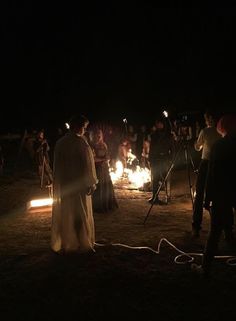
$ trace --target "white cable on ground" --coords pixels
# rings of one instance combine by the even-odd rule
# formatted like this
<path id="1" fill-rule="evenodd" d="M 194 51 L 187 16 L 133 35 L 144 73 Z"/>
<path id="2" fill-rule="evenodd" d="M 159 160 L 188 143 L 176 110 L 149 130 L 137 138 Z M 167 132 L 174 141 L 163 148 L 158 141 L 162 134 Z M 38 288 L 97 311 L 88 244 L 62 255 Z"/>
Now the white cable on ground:
<path id="1" fill-rule="evenodd" d="M 165 238 L 162 238 L 159 242 L 157 247 L 157 251 L 149 247 L 145 246 L 138 247 L 134 246 L 130 246 L 125 244 L 119 243 L 115 243 L 105 244 L 95 243 L 96 246 L 105 246 L 109 245 L 114 246 L 118 246 L 136 250 L 144 250 L 142 249 L 148 250 L 156 254 L 160 254 L 161 246 L 162 243 L 165 242 L 178 252 L 181 253 L 175 257 L 174 262 L 177 264 L 184 264 L 191 263 L 196 259 L 193 257 L 199 256 L 203 256 L 203 253 L 187 253 L 179 249 L 169 241 Z M 227 259 L 226 263 L 231 266 L 236 266 L 236 257 L 234 256 L 214 256 L 215 259 Z M 188 259 L 183 260 L 181 259 L 185 257 Z"/>

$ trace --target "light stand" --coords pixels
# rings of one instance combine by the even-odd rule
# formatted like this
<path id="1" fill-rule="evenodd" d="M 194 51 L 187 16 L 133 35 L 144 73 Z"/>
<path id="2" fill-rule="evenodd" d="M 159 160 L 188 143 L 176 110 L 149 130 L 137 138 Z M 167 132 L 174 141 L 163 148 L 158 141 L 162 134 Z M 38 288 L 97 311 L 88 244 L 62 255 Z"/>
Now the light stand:
<path id="1" fill-rule="evenodd" d="M 128 131 L 127 124 L 127 119 L 125 118 L 124 117 L 123 121 L 125 128 L 125 132 L 127 135 Z"/>
<path id="2" fill-rule="evenodd" d="M 43 156 L 42 169 L 40 181 L 40 188 L 42 189 L 44 185 L 45 168 L 46 165 L 46 175 L 49 176 L 48 169 L 48 165 L 46 163 L 46 155 L 45 157 L 46 150 L 46 146 L 47 145 L 43 146 Z M 52 182 L 49 184 L 45 186 L 48 188 L 49 193 L 49 197 L 52 197 Z M 51 180 L 50 176 L 49 179 Z"/>

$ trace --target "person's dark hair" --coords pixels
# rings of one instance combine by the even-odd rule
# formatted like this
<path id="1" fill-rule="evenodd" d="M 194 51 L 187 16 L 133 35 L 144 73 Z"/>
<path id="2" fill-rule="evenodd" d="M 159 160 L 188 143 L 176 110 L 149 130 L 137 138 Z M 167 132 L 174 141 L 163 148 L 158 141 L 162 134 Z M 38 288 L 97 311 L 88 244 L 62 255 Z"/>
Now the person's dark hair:
<path id="1" fill-rule="evenodd" d="M 217 125 L 217 130 L 221 135 L 225 135 L 227 134 L 230 136 L 235 136 L 236 134 L 236 114 L 227 114 L 223 116 L 222 116 L 218 122 Z"/>
<path id="2" fill-rule="evenodd" d="M 216 122 L 218 121 L 219 117 L 218 112 L 212 109 L 209 109 L 209 108 L 205 111 L 204 116 L 206 120 L 207 117 L 207 119 L 211 118 Z"/>
<path id="3" fill-rule="evenodd" d="M 72 130 L 84 127 L 84 126 L 86 126 L 84 125 L 89 123 L 89 120 L 83 115 L 76 115 L 72 116 L 69 122 L 70 126 L 71 131 Z"/>
<path id="4" fill-rule="evenodd" d="M 155 122 L 155 127 L 157 123 L 159 123 L 163 124 L 163 130 L 165 130 L 166 132 L 167 128 L 166 119 L 163 117 L 156 117 Z"/>

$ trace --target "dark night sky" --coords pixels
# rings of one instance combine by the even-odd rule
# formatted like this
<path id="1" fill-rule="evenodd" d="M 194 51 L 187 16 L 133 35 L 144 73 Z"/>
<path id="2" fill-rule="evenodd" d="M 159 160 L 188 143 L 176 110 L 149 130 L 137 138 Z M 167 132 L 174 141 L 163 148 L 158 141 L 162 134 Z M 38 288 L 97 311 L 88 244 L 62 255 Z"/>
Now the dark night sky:
<path id="1" fill-rule="evenodd" d="M 25 0 L 24 5 L 20 0 L 19 4 L 5 4 L 1 11 L 1 17 L 3 28 L 1 69 L 3 83 L 1 104 L 7 114 L 1 127 L 14 115 L 15 120 L 10 123 L 17 128 L 37 124 L 55 124 L 67 118 L 76 111 L 85 113 L 93 120 L 99 119 L 112 120 L 125 116 L 134 122 L 143 119 L 153 119 L 154 115 L 164 105 L 177 112 L 184 110 L 205 110 L 208 106 L 219 110 L 233 109 L 235 102 L 235 59 L 236 55 L 235 38 L 236 8 L 206 8 L 156 7 L 145 2 L 128 2 L 124 5 L 120 2 L 100 2 L 96 5 L 88 3 L 87 7 L 70 7 L 65 1 L 63 6 L 37 5 Z M 138 107 L 143 111 L 137 112 Z"/>

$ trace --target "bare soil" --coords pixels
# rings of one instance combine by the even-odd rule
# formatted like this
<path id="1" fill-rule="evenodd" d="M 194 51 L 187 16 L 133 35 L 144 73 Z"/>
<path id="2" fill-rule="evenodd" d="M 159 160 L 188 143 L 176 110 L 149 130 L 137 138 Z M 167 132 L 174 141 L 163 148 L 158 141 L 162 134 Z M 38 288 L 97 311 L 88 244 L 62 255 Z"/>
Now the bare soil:
<path id="1" fill-rule="evenodd" d="M 0 320 L 53 320 L 135 320 L 232 320 L 236 317 L 235 308 L 236 268 L 228 265 L 225 259 L 215 260 L 211 278 L 205 279 L 192 272 L 189 263 L 180 265 L 173 262 L 178 253 L 176 249 L 164 242 L 158 255 L 146 249 L 134 249 L 112 244 L 120 243 L 134 247 L 146 246 L 156 250 L 160 239 L 165 238 L 175 246 L 185 252 L 203 253 L 209 227 L 209 213 L 204 211 L 203 229 L 199 239 L 192 238 L 191 233 L 192 206 L 189 194 L 189 188 L 186 171 L 174 171 L 172 178 L 172 201 L 166 206 L 154 205 L 144 226 L 143 222 L 151 205 L 147 201 L 150 196 L 149 192 L 117 188 L 115 192 L 119 205 L 119 209 L 109 214 L 94 213 L 97 243 L 106 245 L 96 247 L 96 253 L 62 256 L 54 254 L 50 249 L 51 209 L 43 211 L 28 211 L 26 206 L 28 201 L 47 191 L 40 191 L 37 178 L 16 178 L 7 177 L 1 178 L 0 213 L 0 271 L 1 275 L 0 300 Z M 218 254 L 226 255 L 235 254 L 235 248 L 229 248 L 222 237 Z M 195 262 L 200 263 L 201 257 L 195 256 Z"/>

